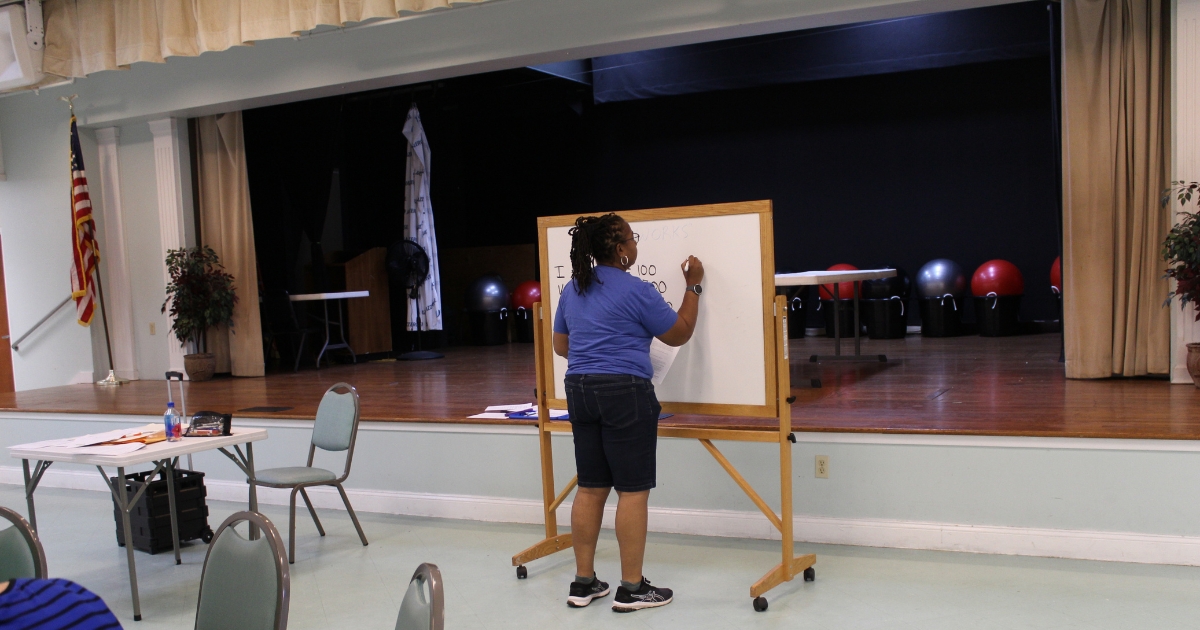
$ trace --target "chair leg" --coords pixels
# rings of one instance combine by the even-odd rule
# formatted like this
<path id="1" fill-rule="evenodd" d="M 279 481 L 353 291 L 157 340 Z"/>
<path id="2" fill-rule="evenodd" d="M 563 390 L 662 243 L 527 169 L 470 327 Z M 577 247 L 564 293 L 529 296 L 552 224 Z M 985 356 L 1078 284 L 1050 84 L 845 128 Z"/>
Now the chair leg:
<path id="1" fill-rule="evenodd" d="M 350 516 L 359 536 L 363 546 L 367 546 L 368 542 L 355 513 L 351 506 L 346 493 L 341 484 L 335 484 L 338 490 Z"/>
<path id="2" fill-rule="evenodd" d="M 317 528 L 321 536 L 325 536 L 325 532 L 309 498 L 304 488 L 303 487 L 299 489 L 300 493 Z"/>
<path id="3" fill-rule="evenodd" d="M 294 564 L 295 546 L 295 526 L 296 496 L 299 488 L 294 488 L 290 495 L 289 518 L 289 564 Z"/>

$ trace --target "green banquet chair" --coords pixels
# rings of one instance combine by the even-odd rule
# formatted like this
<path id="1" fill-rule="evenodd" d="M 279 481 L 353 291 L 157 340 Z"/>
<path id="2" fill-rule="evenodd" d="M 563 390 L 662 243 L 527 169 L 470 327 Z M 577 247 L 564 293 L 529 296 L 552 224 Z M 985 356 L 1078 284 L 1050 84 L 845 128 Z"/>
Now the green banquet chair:
<path id="1" fill-rule="evenodd" d="M 395 630 L 444 630 L 444 607 L 442 577 L 437 566 L 430 563 L 423 563 L 417 568 L 410 581 L 399 611 Z"/>
<path id="2" fill-rule="evenodd" d="M 259 486 L 291 489 L 289 520 L 288 562 L 295 563 L 295 545 L 296 497 L 299 492 L 321 536 L 326 535 L 305 488 L 316 486 L 333 486 L 337 488 L 363 545 L 369 544 L 342 485 L 350 473 L 359 421 L 360 409 L 359 397 L 355 387 L 345 383 L 336 383 L 325 392 L 317 411 L 306 465 L 302 467 L 287 467 L 266 469 L 256 472 L 254 483 Z M 344 472 L 339 476 L 330 471 L 312 466 L 317 447 L 330 452 L 346 451 Z"/>
<path id="3" fill-rule="evenodd" d="M 283 544 L 278 531 L 270 520 L 258 512 L 240 511 L 228 517 L 217 530 L 207 552 L 202 572 L 194 630 L 284 630 L 287 626 L 290 597 L 289 566 L 283 553 Z M 254 540 L 242 536 L 233 526 L 248 520 L 252 529 L 256 526 L 261 534 Z"/>
<path id="4" fill-rule="evenodd" d="M 7 519 L 12 525 L 0 531 L 0 582 L 5 582 L 17 578 L 47 578 L 47 564 L 43 548 L 36 533 L 22 516 L 11 509 L 0 507 L 0 518 Z"/>

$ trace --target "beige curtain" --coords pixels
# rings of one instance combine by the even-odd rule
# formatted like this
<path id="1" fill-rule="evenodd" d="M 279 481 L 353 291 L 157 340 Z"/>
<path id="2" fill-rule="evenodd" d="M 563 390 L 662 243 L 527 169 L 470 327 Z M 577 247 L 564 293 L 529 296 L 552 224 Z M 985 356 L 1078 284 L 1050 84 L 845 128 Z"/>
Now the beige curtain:
<path id="1" fill-rule="evenodd" d="M 1161 192 L 1169 183 L 1169 0 L 1063 0 L 1063 84 L 1064 340 L 1068 378 L 1097 378 L 1168 373 L 1169 367 L 1169 313 L 1162 305 L 1169 292 L 1158 250 L 1169 227 L 1170 215 L 1159 203 Z"/>
<path id="2" fill-rule="evenodd" d="M 65 77 L 82 77 L 98 71 L 125 68 L 135 62 L 162 62 L 169 56 L 196 56 L 204 52 L 221 50 L 262 40 L 290 37 L 323 25 L 342 26 L 352 23 L 478 3 L 487 0 L 46 0 L 43 8 L 46 30 L 43 71 Z"/>
<path id="3" fill-rule="evenodd" d="M 232 331 L 223 326 L 208 331 L 207 340 L 208 351 L 217 355 L 217 373 L 231 372 L 235 376 L 263 376 L 264 364 L 256 261 L 241 113 L 233 113 L 197 118 L 197 146 L 193 149 L 197 162 L 197 179 L 202 242 L 216 252 L 228 272 L 233 275 L 238 301 L 234 310 Z"/>

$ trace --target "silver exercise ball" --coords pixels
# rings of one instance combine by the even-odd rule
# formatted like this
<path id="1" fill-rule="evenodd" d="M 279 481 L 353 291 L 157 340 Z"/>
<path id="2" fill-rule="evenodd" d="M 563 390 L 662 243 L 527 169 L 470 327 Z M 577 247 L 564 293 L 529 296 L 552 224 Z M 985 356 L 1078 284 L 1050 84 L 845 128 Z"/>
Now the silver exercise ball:
<path id="1" fill-rule="evenodd" d="M 508 289 L 499 275 L 484 275 L 472 283 L 466 294 L 466 306 L 468 310 L 477 312 L 498 311 L 508 307 L 509 299 Z"/>
<path id="2" fill-rule="evenodd" d="M 966 288 L 966 277 L 961 267 L 954 261 L 947 259 L 935 259 L 922 266 L 917 274 L 916 283 L 918 297 L 925 298 L 941 297 L 947 294 L 957 297 L 964 296 Z"/>

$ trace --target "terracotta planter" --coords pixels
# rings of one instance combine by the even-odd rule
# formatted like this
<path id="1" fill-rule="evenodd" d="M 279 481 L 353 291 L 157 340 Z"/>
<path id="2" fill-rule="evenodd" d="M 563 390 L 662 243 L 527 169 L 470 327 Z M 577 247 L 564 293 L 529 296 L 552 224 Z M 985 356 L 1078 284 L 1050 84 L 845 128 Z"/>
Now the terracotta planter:
<path id="1" fill-rule="evenodd" d="M 188 354 L 184 356 L 184 365 L 185 369 L 191 381 L 206 381 L 212 379 L 215 372 L 216 362 L 214 353 L 199 353 L 197 354 Z"/>
<path id="2" fill-rule="evenodd" d="M 1197 387 L 1200 388 L 1200 343 L 1186 343 L 1187 351 L 1187 355 L 1186 362 L 1188 371 Z"/>

